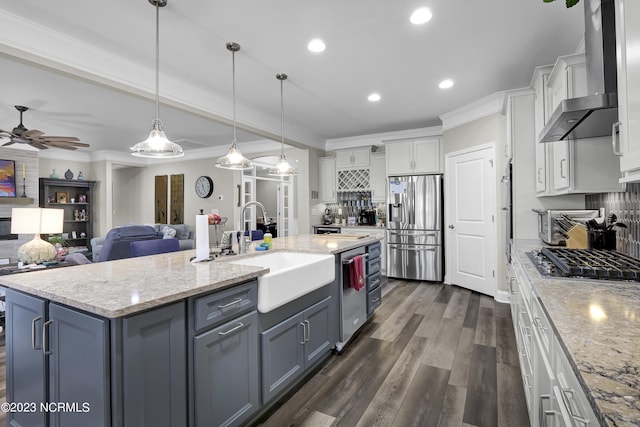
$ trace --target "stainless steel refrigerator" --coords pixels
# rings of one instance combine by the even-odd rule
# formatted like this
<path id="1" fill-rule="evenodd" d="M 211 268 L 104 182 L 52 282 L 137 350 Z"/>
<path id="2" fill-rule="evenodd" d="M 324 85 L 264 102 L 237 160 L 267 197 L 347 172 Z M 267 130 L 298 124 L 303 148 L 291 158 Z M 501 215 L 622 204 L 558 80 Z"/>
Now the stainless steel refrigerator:
<path id="1" fill-rule="evenodd" d="M 443 214 L 442 175 L 433 175 L 393 176 L 388 178 L 388 198 L 389 202 L 387 224 L 387 273 L 388 277 L 432 281 L 443 281 L 443 238 L 442 234 Z"/>

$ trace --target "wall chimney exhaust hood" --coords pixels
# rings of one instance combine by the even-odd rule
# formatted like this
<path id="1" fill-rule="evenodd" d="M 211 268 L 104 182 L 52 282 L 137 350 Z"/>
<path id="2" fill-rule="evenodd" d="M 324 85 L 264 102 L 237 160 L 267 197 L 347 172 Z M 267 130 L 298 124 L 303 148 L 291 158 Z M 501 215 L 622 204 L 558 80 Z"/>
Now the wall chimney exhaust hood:
<path id="1" fill-rule="evenodd" d="M 617 84 L 615 33 L 615 19 L 614 0 L 583 0 L 585 13 L 585 51 L 588 92 L 588 96 L 563 100 L 553 113 L 539 136 L 539 142 L 543 143 L 563 140 L 569 137 L 580 139 L 607 136 L 612 135 L 612 124 L 618 120 Z"/>

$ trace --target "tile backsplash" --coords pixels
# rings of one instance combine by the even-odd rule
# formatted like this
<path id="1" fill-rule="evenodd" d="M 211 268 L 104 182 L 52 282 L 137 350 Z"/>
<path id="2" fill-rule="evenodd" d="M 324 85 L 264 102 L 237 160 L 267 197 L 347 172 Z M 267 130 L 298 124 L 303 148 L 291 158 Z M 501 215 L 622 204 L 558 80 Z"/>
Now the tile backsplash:
<path id="1" fill-rule="evenodd" d="M 635 257 L 640 258 L 640 183 L 626 184 L 626 191 L 622 192 L 609 193 L 591 194 L 585 196 L 585 204 L 587 209 L 592 209 L 605 208 L 605 217 L 612 213 L 617 216 L 617 221 L 627 225 L 627 229 L 617 227 L 616 242 L 618 251 Z"/>

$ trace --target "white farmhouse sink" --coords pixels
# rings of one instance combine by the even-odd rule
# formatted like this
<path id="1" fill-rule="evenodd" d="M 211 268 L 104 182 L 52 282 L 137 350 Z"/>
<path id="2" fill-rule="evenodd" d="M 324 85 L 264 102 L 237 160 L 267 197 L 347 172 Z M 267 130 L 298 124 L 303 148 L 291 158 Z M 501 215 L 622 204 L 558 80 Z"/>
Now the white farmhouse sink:
<path id="1" fill-rule="evenodd" d="M 335 260 L 334 255 L 328 255 L 293 252 L 274 252 L 266 254 L 261 254 L 229 262 L 235 264 L 268 267 L 271 271 L 265 275 L 258 277 L 258 310 L 264 314 L 310 292 L 334 281 L 335 277 Z"/>

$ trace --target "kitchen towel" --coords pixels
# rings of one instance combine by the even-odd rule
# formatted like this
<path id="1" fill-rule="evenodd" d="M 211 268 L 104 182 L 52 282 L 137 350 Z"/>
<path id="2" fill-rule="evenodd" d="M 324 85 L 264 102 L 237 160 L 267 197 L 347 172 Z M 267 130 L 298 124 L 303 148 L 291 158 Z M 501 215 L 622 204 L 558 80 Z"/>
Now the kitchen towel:
<path id="1" fill-rule="evenodd" d="M 196 215 L 196 234 L 195 238 L 196 248 L 196 257 L 194 261 L 202 261 L 209 260 L 209 232 L 208 215 L 204 214 Z"/>
<path id="2" fill-rule="evenodd" d="M 364 257 L 361 255 L 357 255 L 351 259 L 350 270 L 350 286 L 357 291 L 359 291 L 365 287 L 364 262 Z"/>

